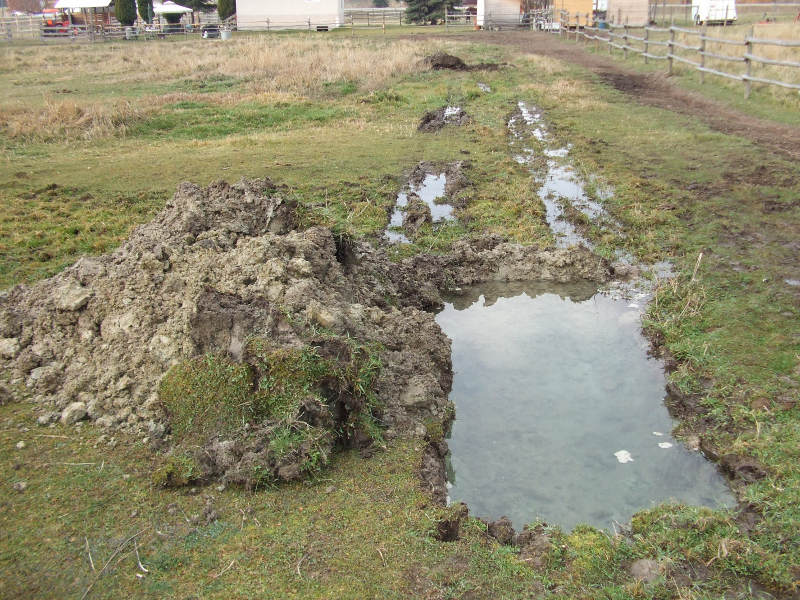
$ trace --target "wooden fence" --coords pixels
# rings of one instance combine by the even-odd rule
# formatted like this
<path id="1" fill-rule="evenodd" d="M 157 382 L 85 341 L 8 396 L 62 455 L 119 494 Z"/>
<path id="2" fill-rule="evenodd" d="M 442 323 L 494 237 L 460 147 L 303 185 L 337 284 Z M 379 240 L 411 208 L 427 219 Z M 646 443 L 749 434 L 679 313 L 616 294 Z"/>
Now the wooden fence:
<path id="1" fill-rule="evenodd" d="M 745 99 L 749 98 L 753 82 L 777 86 L 792 90 L 800 90 L 800 50 L 796 52 L 798 59 L 789 60 L 764 56 L 766 48 L 800 49 L 800 44 L 800 40 L 767 39 L 755 37 L 753 28 L 743 39 L 732 39 L 708 35 L 708 27 L 692 29 L 677 26 L 632 28 L 624 25 L 607 25 L 603 28 L 591 24 L 590 15 L 562 15 L 562 23 L 581 22 L 585 24 L 570 29 L 565 25 L 557 30 L 561 35 L 587 42 L 594 41 L 597 47 L 601 44 L 606 44 L 610 54 L 616 49 L 621 51 L 626 59 L 630 53 L 641 55 L 645 62 L 664 60 L 667 65 L 667 73 L 673 75 L 674 63 L 680 63 L 700 73 L 700 82 L 704 82 L 706 74 L 722 77 L 743 83 Z M 780 72 L 786 74 L 788 70 L 798 69 L 797 76 L 771 77 L 754 75 L 754 66 L 777 67 Z M 740 72 L 730 72 L 725 65 L 738 64 L 742 66 Z M 727 47 L 731 52 L 722 52 L 716 47 Z"/>
<path id="2" fill-rule="evenodd" d="M 52 26 L 47 26 L 41 16 L 16 16 L 0 18 L 0 42 L 10 42 L 24 40 L 35 40 L 45 42 L 74 41 L 108 41 L 118 39 L 152 39 L 179 36 L 199 35 L 203 25 L 216 24 L 231 27 L 236 23 L 225 22 L 221 24 L 215 12 L 211 13 L 195 13 L 196 23 L 191 23 L 188 17 L 183 19 L 184 22 L 174 25 L 159 21 L 149 24 L 140 21 L 132 27 L 125 27 L 112 18 L 108 24 L 96 19 L 95 24 L 77 23 Z"/>
<path id="3" fill-rule="evenodd" d="M 738 20 L 768 17 L 773 18 L 782 15 L 796 16 L 800 11 L 800 3 L 795 1 L 769 2 L 736 2 L 736 9 Z M 660 2 L 656 0 L 651 0 L 649 4 L 649 14 L 650 22 L 661 24 L 689 23 L 693 22 L 692 13 L 692 4 Z"/>

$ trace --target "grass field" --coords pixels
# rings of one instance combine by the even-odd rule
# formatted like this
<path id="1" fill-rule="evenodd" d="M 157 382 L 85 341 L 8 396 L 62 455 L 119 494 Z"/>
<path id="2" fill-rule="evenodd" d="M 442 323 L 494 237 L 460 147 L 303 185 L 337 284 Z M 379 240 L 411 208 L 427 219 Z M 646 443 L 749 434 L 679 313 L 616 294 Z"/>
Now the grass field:
<path id="1" fill-rule="evenodd" d="M 473 519 L 458 542 L 438 542 L 430 535 L 441 512 L 418 486 L 416 472 L 422 449 L 414 441 L 398 442 L 369 460 L 345 452 L 315 481 L 253 492 L 235 489 L 166 490 L 152 486 L 150 474 L 163 460 L 133 440 L 118 439 L 110 446 L 92 426 L 36 428 L 31 404 L 15 401 L 0 407 L 0 596 L 12 598 L 117 597 L 409 598 L 749 598 L 765 588 L 776 597 L 792 597 L 800 580 L 800 408 L 800 298 L 797 286 L 800 230 L 800 165 L 739 138 L 711 130 L 699 120 L 637 103 L 573 64 L 472 41 L 333 36 L 241 36 L 229 44 L 189 41 L 65 47 L 4 46 L 0 79 L 0 289 L 46 277 L 83 255 L 107 252 L 161 208 L 178 183 L 269 176 L 300 202 L 303 219 L 373 240 L 386 225 L 386 209 L 417 161 L 471 160 L 468 217 L 404 251 L 445 251 L 459 237 L 490 231 L 529 245 L 553 243 L 530 174 L 510 156 L 506 123 L 518 100 L 535 103 L 582 172 L 598 176 L 616 190 L 604 207 L 624 225 L 625 237 L 604 238 L 591 231 L 602 255 L 623 247 L 643 261 L 674 260 L 679 276 L 661 287 L 644 324 L 678 360 L 673 382 L 709 410 L 706 420 L 681 424 L 686 433 L 702 428 L 709 450 L 757 458 L 768 475 L 736 491 L 757 518 L 746 528 L 734 513 L 667 504 L 638 514 L 624 538 L 582 526 L 571 532 L 548 528 L 553 546 L 537 568 L 486 536 L 483 524 Z M 422 112 L 455 103 L 474 117 L 471 125 L 430 135 L 415 131 Z M 430 71 L 420 63 L 424 55 L 443 48 L 470 62 L 508 62 L 498 71 Z M 659 559 L 666 570 L 654 584 L 635 582 L 624 568 L 636 558 Z M 796 98 L 756 94 L 747 111 L 792 115 Z M 736 107 L 738 90 L 705 85 L 702 90 Z M 219 518 L 207 524 L 201 515 L 211 496 Z M 22 479 L 29 485 L 23 494 L 11 488 Z M 690 278 L 700 252 L 704 254 L 694 281 Z"/>

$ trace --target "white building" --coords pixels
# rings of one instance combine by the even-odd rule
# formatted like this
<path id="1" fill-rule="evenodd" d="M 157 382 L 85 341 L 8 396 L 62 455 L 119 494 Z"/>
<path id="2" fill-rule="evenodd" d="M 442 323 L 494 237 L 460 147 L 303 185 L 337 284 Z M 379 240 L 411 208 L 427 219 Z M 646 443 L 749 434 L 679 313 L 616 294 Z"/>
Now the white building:
<path id="1" fill-rule="evenodd" d="M 241 30 L 286 29 L 309 29 L 313 30 L 337 27 L 344 24 L 344 0 L 236 0 L 237 27 Z"/>
<path id="2" fill-rule="evenodd" d="M 484 27 L 489 27 L 516 26 L 520 24 L 521 18 L 521 4 L 520 0 L 478 0 L 477 5 L 477 25 Z"/>

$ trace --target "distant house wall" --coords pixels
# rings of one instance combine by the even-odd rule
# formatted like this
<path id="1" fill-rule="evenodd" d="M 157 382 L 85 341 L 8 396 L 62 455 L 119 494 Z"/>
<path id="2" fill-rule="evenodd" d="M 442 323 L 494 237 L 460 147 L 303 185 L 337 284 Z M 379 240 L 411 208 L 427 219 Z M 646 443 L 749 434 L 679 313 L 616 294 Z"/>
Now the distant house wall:
<path id="1" fill-rule="evenodd" d="M 649 16 L 649 7 L 648 0 L 608 0 L 607 15 L 607 20 L 612 23 L 620 25 L 629 25 L 635 27 L 639 27 L 647 25 Z"/>
<path id="2" fill-rule="evenodd" d="M 269 18 L 269 27 L 277 29 L 303 29 L 308 27 L 309 19 L 312 29 L 321 26 L 336 27 L 344 24 L 344 13 L 343 0 L 236 0 L 237 25 L 239 29 L 264 29 L 268 26 L 267 22 Z"/>
<path id="3" fill-rule="evenodd" d="M 517 24 L 520 22 L 520 16 L 521 0 L 477 0 L 477 24 L 481 26 Z"/>
<path id="4" fill-rule="evenodd" d="M 560 12 L 563 11 L 569 13 L 569 24 L 574 25 L 578 24 L 578 20 L 575 15 L 580 14 L 580 25 L 586 25 L 586 15 L 592 20 L 594 5 L 593 0 L 553 0 L 552 6 L 554 13 L 554 20 L 559 22 Z"/>

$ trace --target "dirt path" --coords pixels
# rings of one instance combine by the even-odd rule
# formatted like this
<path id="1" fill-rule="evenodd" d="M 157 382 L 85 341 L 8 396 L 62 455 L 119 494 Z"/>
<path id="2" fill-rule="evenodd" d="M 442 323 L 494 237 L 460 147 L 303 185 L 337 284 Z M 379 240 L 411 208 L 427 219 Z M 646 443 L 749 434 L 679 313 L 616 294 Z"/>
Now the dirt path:
<path id="1" fill-rule="evenodd" d="M 586 52 L 581 45 L 560 40 L 557 36 L 543 34 L 533 35 L 528 32 L 482 32 L 479 40 L 483 42 L 511 47 L 521 52 L 549 56 L 583 66 L 617 89 L 632 96 L 641 103 L 666 109 L 698 118 L 717 131 L 746 138 L 763 147 L 792 159 L 800 159 L 800 128 L 757 118 L 693 92 L 681 88 L 670 81 L 665 74 L 657 73 L 644 74 L 628 69 L 619 62 L 607 57 Z M 448 36 L 448 40 L 459 37 L 476 40 L 475 34 L 464 34 L 460 36 Z"/>

